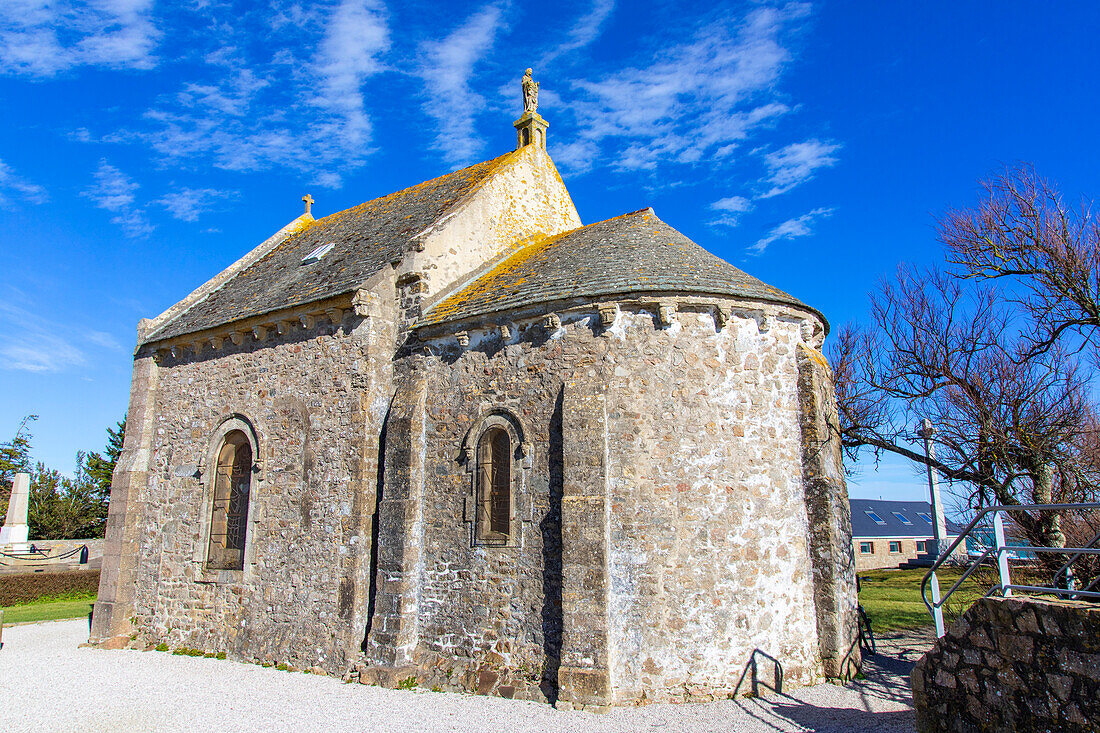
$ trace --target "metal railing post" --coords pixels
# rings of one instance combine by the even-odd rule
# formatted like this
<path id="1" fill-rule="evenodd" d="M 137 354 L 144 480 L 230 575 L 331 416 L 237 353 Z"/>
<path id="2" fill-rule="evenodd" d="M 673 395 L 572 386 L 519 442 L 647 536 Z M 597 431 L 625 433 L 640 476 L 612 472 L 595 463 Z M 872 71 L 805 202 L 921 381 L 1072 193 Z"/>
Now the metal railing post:
<path id="1" fill-rule="evenodd" d="M 997 557 L 1002 596 L 1007 597 L 1011 596 L 1012 592 L 1010 588 L 1011 582 L 1004 528 L 1003 512 L 996 510 L 993 514 L 995 549 Z"/>
<path id="2" fill-rule="evenodd" d="M 930 581 L 931 588 L 933 616 L 936 634 L 938 638 L 942 638 L 945 634 L 945 629 L 941 604 L 940 590 L 937 576 L 933 570 Z"/>

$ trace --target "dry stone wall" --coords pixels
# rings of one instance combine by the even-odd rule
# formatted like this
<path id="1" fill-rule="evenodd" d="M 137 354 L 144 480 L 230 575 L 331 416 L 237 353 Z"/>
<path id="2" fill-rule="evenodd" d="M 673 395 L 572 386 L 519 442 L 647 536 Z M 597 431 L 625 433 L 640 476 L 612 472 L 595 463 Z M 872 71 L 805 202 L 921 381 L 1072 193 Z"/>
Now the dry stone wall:
<path id="1" fill-rule="evenodd" d="M 979 599 L 915 666 L 911 677 L 918 732 L 923 733 L 985 731 L 1056 731 L 1068 733 L 1100 731 L 1100 606 L 1081 602 L 1048 600 L 1026 597 Z"/>

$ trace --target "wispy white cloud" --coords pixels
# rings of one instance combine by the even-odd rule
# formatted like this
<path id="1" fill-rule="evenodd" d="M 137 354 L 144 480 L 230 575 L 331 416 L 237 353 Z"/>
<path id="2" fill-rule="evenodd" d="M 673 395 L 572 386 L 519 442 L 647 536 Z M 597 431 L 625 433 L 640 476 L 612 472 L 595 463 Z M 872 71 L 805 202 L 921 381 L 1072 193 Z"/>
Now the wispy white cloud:
<path id="1" fill-rule="evenodd" d="M 706 159 L 710 162 L 729 156 L 752 131 L 789 112 L 789 106 L 775 95 L 774 86 L 791 55 L 781 42 L 782 36 L 808 14 L 808 5 L 792 3 L 779 8 L 762 6 L 753 10 L 740 22 L 707 23 L 690 41 L 657 52 L 650 64 L 572 83 L 578 98 L 572 105 L 578 116 L 580 140 L 597 143 L 618 138 L 625 142 L 620 146 L 602 144 L 614 157 L 612 164 L 624 170 L 651 170 L 665 162 L 692 163 Z"/>
<path id="2" fill-rule="evenodd" d="M 12 204 L 11 195 L 13 194 L 26 201 L 36 204 L 44 203 L 48 198 L 46 189 L 17 175 L 4 161 L 0 159 L 0 208 L 9 208 Z"/>
<path id="3" fill-rule="evenodd" d="M 205 66 L 175 93 L 162 97 L 143 117 L 144 124 L 100 138 L 116 142 L 142 141 L 154 148 L 162 161 L 182 167 L 211 165 L 226 170 L 248 172 L 285 168 L 310 175 L 314 183 L 331 187 L 339 186 L 345 174 L 362 166 L 371 150 L 372 127 L 362 91 L 363 82 L 386 68 L 381 60 L 390 45 L 386 7 L 376 0 L 343 0 L 332 7 L 279 3 L 259 27 L 253 18 L 238 22 L 231 8 L 206 9 L 207 21 L 224 31 L 197 38 L 198 45 L 216 37 L 218 44 L 195 51 Z M 83 131 L 79 136 L 96 139 Z"/>
<path id="4" fill-rule="evenodd" d="M 550 144 L 550 153 L 556 162 L 574 173 L 584 173 L 591 169 L 599 156 L 599 146 L 591 140 L 575 140 L 568 143 L 559 143 L 555 142 Z"/>
<path id="5" fill-rule="evenodd" d="M 36 372 L 56 372 L 86 363 L 85 353 L 76 346 L 70 330 L 63 325 L 48 321 L 30 310 L 8 302 L 0 300 L 0 369 Z"/>
<path id="6" fill-rule="evenodd" d="M 564 54 L 576 51 L 589 45 L 597 39 L 602 32 L 605 23 L 613 13 L 616 5 L 615 0 L 593 0 L 588 12 L 579 17 L 569 31 L 565 40 L 557 45 L 550 53 L 543 57 L 542 64 L 548 64 L 553 60 Z"/>
<path id="7" fill-rule="evenodd" d="M 424 59 L 418 70 L 418 75 L 424 80 L 426 89 L 423 107 L 425 113 L 436 121 L 438 126 L 434 147 L 440 151 L 447 162 L 453 165 L 468 164 L 482 150 L 483 142 L 475 132 L 475 113 L 485 105 L 485 99 L 474 91 L 471 84 L 475 63 L 486 55 L 502 25 L 503 13 L 499 5 L 490 5 L 483 8 L 441 41 L 430 41 L 423 44 L 420 51 Z"/>
<path id="8" fill-rule="evenodd" d="M 115 214 L 111 221 L 122 228 L 127 236 L 135 238 L 146 236 L 152 232 L 154 228 L 147 218 L 144 209 L 136 205 L 136 192 L 140 186 L 131 177 L 102 159 L 94 175 L 94 183 L 80 194 L 89 199 L 98 207 Z"/>
<path id="9" fill-rule="evenodd" d="M 0 5 L 0 73 L 49 77 L 72 68 L 85 65 L 125 68 L 148 69 L 156 64 L 154 52 L 160 34 L 152 19 L 153 0 L 5 0 Z"/>
<path id="10" fill-rule="evenodd" d="M 109 350 L 120 351 L 124 348 L 115 337 L 108 333 L 100 331 L 90 330 L 84 333 L 86 340 L 96 345 Z"/>
<path id="11" fill-rule="evenodd" d="M 833 214 L 833 208 L 817 208 L 799 217 L 787 220 L 772 229 L 762 238 L 749 248 L 750 253 L 756 255 L 762 254 L 773 242 L 784 240 L 791 240 L 813 234 L 812 227 L 816 220 Z"/>
<path id="12" fill-rule="evenodd" d="M 194 222 L 203 214 L 216 208 L 219 202 L 228 198 L 235 198 L 239 193 L 235 191 L 226 191 L 209 188 L 185 188 L 168 194 L 152 202 L 162 206 L 175 218 L 183 221 Z"/>
<path id="13" fill-rule="evenodd" d="M 836 164 L 837 159 L 833 154 L 841 148 L 839 144 L 813 139 L 788 145 L 779 150 L 765 155 L 765 161 L 768 168 L 767 182 L 772 187 L 760 197 L 767 198 L 784 193 L 812 178 L 816 170 Z"/>
<path id="14" fill-rule="evenodd" d="M 388 50 L 390 43 L 385 6 L 372 0 L 343 0 L 331 17 L 318 53 L 316 67 L 323 80 L 323 92 L 319 102 L 344 120 L 339 132 L 348 146 L 362 146 L 369 142 L 371 126 L 365 110 L 361 86 L 366 79 L 380 72 L 384 68 L 379 56 Z"/>
<path id="15" fill-rule="evenodd" d="M 754 206 L 750 200 L 741 196 L 731 196 L 711 203 L 709 208 L 714 211 L 719 212 L 719 216 L 710 222 L 713 224 L 734 227 L 739 224 L 741 215 L 752 210 Z"/>

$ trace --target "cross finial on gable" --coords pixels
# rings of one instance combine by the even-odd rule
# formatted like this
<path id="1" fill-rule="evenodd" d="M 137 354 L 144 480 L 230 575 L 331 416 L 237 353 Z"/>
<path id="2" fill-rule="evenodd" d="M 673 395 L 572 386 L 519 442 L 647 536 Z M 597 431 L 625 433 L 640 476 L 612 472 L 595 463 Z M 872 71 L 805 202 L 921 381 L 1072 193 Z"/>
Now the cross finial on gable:
<path id="1" fill-rule="evenodd" d="M 302 202 L 305 202 L 305 214 L 311 215 L 311 207 L 315 200 L 308 194 L 302 197 Z"/>

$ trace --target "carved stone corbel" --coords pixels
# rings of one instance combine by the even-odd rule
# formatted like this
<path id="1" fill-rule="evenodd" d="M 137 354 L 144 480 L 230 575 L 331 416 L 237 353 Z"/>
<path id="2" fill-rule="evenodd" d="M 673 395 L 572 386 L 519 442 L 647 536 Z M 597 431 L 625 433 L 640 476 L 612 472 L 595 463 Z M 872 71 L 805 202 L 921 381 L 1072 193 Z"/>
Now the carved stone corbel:
<path id="1" fill-rule="evenodd" d="M 729 306 L 722 305 L 718 305 L 715 309 L 714 317 L 717 330 L 722 330 L 730 320 L 733 315 Z"/>
<path id="2" fill-rule="evenodd" d="M 559 315 L 555 313 L 550 313 L 543 317 L 543 327 L 549 330 L 556 330 L 561 327 L 561 320 Z"/>
<path id="3" fill-rule="evenodd" d="M 469 335 L 468 331 L 460 331 L 455 333 L 455 337 L 459 345 L 463 347 L 468 347 L 470 342 Z"/>
<path id="4" fill-rule="evenodd" d="M 352 300 L 352 309 L 355 315 L 361 318 L 365 318 L 370 315 L 371 307 L 377 300 L 377 296 L 369 290 L 359 288 L 356 292 Z"/>
<path id="5" fill-rule="evenodd" d="M 610 304 L 601 304 L 597 306 L 601 326 L 605 328 L 610 328 L 615 322 L 619 310 L 617 304 L 612 303 Z"/>
<path id="6" fill-rule="evenodd" d="M 661 328 L 666 328 L 671 326 L 676 312 L 676 305 L 673 303 L 660 303 L 657 308 L 658 314 L 658 322 Z"/>
<path id="7" fill-rule="evenodd" d="M 808 345 L 812 345 L 813 332 L 814 330 L 813 325 L 809 319 L 802 321 L 800 325 L 800 334 L 802 341 Z"/>
<path id="8" fill-rule="evenodd" d="M 242 344 L 244 339 L 245 331 L 235 330 L 230 333 L 230 338 L 233 344 L 238 346 Z"/>
<path id="9" fill-rule="evenodd" d="M 336 307 L 333 307 L 326 309 L 325 313 L 333 325 L 339 325 L 342 323 L 344 315 L 344 310 Z"/>
<path id="10" fill-rule="evenodd" d="M 307 314 L 303 314 L 299 316 L 299 320 L 303 328 L 307 330 L 314 328 L 315 324 L 315 319 L 313 315 Z"/>
<path id="11" fill-rule="evenodd" d="M 772 321 L 771 316 L 767 313 L 762 313 L 757 317 L 758 331 L 761 333 L 766 333 L 771 329 Z"/>
<path id="12" fill-rule="evenodd" d="M 192 344 L 192 349 L 195 355 L 197 356 L 201 355 L 205 344 L 205 340 L 195 340 Z"/>
<path id="13" fill-rule="evenodd" d="M 499 331 L 500 335 L 503 340 L 508 340 L 512 338 L 513 332 L 510 326 L 506 324 L 499 324 Z"/>
<path id="14" fill-rule="evenodd" d="M 215 336 L 210 338 L 210 343 L 213 350 L 219 350 L 223 347 L 224 339 L 221 337 Z"/>
<path id="15" fill-rule="evenodd" d="M 289 333 L 292 327 L 292 321 L 284 319 L 279 321 L 276 325 L 277 331 L 280 336 L 284 336 Z"/>
<path id="16" fill-rule="evenodd" d="M 262 325 L 257 325 L 252 328 L 252 333 L 257 342 L 262 342 L 267 338 L 268 332 L 266 327 Z"/>

